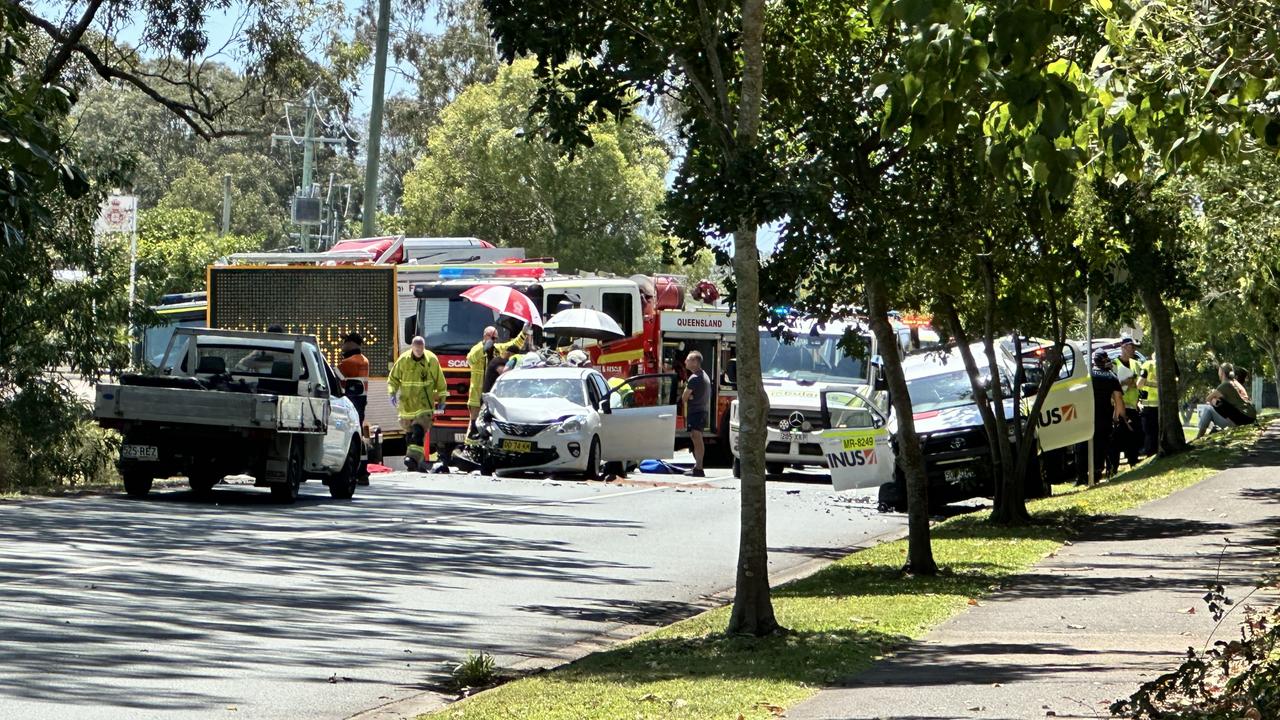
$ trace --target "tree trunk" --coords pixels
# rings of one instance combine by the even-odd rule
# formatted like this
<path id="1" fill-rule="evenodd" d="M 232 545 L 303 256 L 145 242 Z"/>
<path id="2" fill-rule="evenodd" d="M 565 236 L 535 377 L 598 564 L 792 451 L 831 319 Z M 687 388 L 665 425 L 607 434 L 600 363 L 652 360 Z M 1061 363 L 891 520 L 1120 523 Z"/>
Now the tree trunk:
<path id="1" fill-rule="evenodd" d="M 872 269 L 865 279 L 871 329 L 876 338 L 878 351 L 881 356 L 897 425 L 896 431 L 898 460 L 905 476 L 908 502 L 909 542 L 907 571 L 921 575 L 937 574 L 937 567 L 932 555 L 929 520 L 928 483 L 922 449 L 915 429 L 912 409 L 896 337 L 887 315 L 889 308 L 888 290 L 884 278 Z"/>
<path id="2" fill-rule="evenodd" d="M 969 345 L 969 340 L 952 300 L 943 300 L 943 314 L 960 353 L 988 439 L 992 464 L 995 501 L 990 520 L 996 524 L 1013 525 L 1029 522 L 1030 515 L 1026 508 L 1022 477 L 1028 464 L 1022 452 L 1015 460 L 1013 449 L 1008 440 L 1008 422 L 1003 416 L 1003 395 L 999 388 L 999 373 L 992 370 L 993 393 L 1000 399 L 994 402 L 981 383 L 981 374 Z M 994 338 L 984 337 L 984 352 L 990 369 L 994 366 Z"/>
<path id="3" fill-rule="evenodd" d="M 739 454 L 741 467 L 739 552 L 734 603 L 728 630 L 732 634 L 766 635 L 779 628 L 772 606 L 769 587 L 766 527 L 766 479 L 765 460 L 767 401 L 763 385 L 760 355 L 758 264 L 755 227 L 744 227 L 735 232 L 735 255 L 733 264 L 737 283 L 737 342 L 736 347 L 739 414 Z"/>
<path id="4" fill-rule="evenodd" d="M 737 291 L 736 300 L 737 340 L 736 347 L 740 430 L 741 498 L 739 550 L 733 607 L 727 631 L 731 634 L 768 635 L 780 629 L 771 602 L 768 568 L 765 459 L 767 400 L 763 387 L 759 347 L 759 257 L 757 245 L 757 225 L 751 217 L 743 217 L 735 233 L 733 266 Z M 742 7 L 743 77 L 736 135 L 739 150 L 755 145 L 759 125 L 763 75 L 763 0 L 745 0 Z"/>
<path id="5" fill-rule="evenodd" d="M 1158 454 L 1165 457 L 1186 450 L 1187 445 L 1178 406 L 1179 397 L 1176 367 L 1175 340 L 1172 329 L 1169 311 L 1157 288 L 1139 287 L 1139 295 L 1147 313 L 1152 332 L 1157 363 L 1157 387 L 1159 395 L 1159 433 Z"/>

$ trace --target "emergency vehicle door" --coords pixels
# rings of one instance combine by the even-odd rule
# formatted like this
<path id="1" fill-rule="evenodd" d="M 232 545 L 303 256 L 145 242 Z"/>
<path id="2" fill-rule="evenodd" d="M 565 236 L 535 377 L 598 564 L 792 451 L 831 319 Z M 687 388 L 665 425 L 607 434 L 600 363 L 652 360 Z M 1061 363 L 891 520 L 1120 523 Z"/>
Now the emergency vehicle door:
<path id="1" fill-rule="evenodd" d="M 1058 379 L 1051 387 L 1041 409 L 1037 433 L 1041 453 L 1091 440 L 1093 433 L 1093 420 L 1094 404 L 1090 370 L 1076 345 L 1069 343 L 1064 346 L 1063 365 Z M 1031 407 L 1028 401 L 1027 410 Z"/>
<path id="2" fill-rule="evenodd" d="M 833 489 L 837 491 L 876 487 L 892 481 L 895 458 L 887 427 L 887 415 L 872 398 L 871 389 L 853 388 L 849 389 L 829 389 L 821 391 L 821 409 L 826 428 L 819 435 L 820 444 L 831 474 Z"/>
<path id="3" fill-rule="evenodd" d="M 623 384 L 612 388 L 601 402 L 600 416 L 603 461 L 634 461 L 672 457 L 674 452 L 677 402 L 676 397 L 678 375 L 673 374 L 648 374 L 627 378 Z"/>

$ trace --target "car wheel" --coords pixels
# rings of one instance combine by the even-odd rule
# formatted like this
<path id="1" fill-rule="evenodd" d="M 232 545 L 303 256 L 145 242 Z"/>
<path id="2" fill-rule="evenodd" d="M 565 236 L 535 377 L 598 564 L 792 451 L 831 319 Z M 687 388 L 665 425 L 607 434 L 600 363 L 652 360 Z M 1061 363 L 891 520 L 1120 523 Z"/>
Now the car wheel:
<path id="1" fill-rule="evenodd" d="M 766 474 L 770 476 L 782 475 L 786 466 L 782 463 L 766 463 Z"/>
<path id="2" fill-rule="evenodd" d="M 1028 500 L 1049 497 L 1052 493 L 1052 485 L 1045 477 L 1045 473 L 1039 455 L 1033 454 L 1027 466 L 1024 481 L 1024 497 Z"/>
<path id="3" fill-rule="evenodd" d="M 153 479 L 149 474 L 135 470 L 122 471 L 123 484 L 126 492 L 130 497 L 139 498 L 146 497 L 149 493 L 152 487 Z"/>
<path id="4" fill-rule="evenodd" d="M 741 466 L 741 460 L 735 456 L 732 462 L 732 474 L 734 478 L 741 478 L 742 471 Z"/>
<path id="5" fill-rule="evenodd" d="M 192 471 L 188 478 L 188 483 L 193 493 L 198 496 L 205 497 L 211 494 L 214 487 L 222 480 L 222 476 L 211 473 L 207 471 Z"/>
<path id="6" fill-rule="evenodd" d="M 285 482 L 271 486 L 272 497 L 278 502 L 286 504 L 293 504 L 299 496 L 303 477 L 303 471 L 304 459 L 301 439 L 295 438 L 291 443 Z"/>
<path id="7" fill-rule="evenodd" d="M 359 479 L 358 474 L 360 459 L 360 441 L 357 437 L 352 442 L 342 469 L 330 477 L 328 485 L 331 497 L 335 499 L 350 499 L 354 494 Z"/>
<path id="8" fill-rule="evenodd" d="M 601 459 L 601 444 L 598 437 L 593 437 L 588 456 L 586 469 L 584 473 L 587 480 L 597 480 L 601 479 L 603 475 Z"/>

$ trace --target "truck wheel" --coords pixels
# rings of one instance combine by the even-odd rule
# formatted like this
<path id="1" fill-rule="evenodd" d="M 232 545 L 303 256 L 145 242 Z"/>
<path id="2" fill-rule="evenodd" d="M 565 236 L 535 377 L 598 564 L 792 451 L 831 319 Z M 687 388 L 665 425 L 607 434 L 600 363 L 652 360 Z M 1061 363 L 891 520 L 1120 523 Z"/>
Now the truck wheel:
<path id="1" fill-rule="evenodd" d="M 272 485 L 270 489 L 272 497 L 278 502 L 286 504 L 293 504 L 299 496 L 304 471 L 303 442 L 298 438 L 294 438 L 291 444 L 286 474 L 288 474 L 284 483 Z"/>
<path id="2" fill-rule="evenodd" d="M 193 472 L 188 478 L 189 485 L 193 493 L 199 496 L 207 496 L 212 493 L 212 489 L 221 481 L 222 477 L 208 473 L 191 471 Z"/>
<path id="3" fill-rule="evenodd" d="M 588 456 L 586 469 L 584 473 L 585 478 L 589 480 L 598 480 L 602 478 L 601 451 L 601 444 L 598 437 L 593 437 Z"/>
<path id="4" fill-rule="evenodd" d="M 152 487 L 153 479 L 150 475 L 134 470 L 122 472 L 122 477 L 125 490 L 130 497 L 139 498 L 146 497 L 149 493 Z"/>
<path id="5" fill-rule="evenodd" d="M 879 489 L 878 506 L 878 512 L 906 512 L 908 508 L 905 477 L 900 468 L 895 467 L 894 478 L 892 482 L 882 484 Z"/>
<path id="6" fill-rule="evenodd" d="M 355 439 L 352 443 L 342 469 L 330 477 L 328 484 L 330 494 L 333 499 L 349 499 L 353 497 L 358 480 L 358 474 L 360 459 L 360 439 Z"/>

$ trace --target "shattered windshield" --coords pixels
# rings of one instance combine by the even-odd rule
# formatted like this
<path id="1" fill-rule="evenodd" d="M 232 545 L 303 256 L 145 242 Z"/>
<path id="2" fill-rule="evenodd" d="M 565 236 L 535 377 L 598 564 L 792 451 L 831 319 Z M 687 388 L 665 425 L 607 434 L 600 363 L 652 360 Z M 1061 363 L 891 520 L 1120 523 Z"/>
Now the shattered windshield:
<path id="1" fill-rule="evenodd" d="M 499 399 L 539 399 L 560 398 L 578 406 L 587 406 L 582 380 L 574 378 L 527 377 L 500 377 L 492 389 L 491 394 Z"/>

